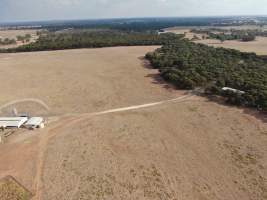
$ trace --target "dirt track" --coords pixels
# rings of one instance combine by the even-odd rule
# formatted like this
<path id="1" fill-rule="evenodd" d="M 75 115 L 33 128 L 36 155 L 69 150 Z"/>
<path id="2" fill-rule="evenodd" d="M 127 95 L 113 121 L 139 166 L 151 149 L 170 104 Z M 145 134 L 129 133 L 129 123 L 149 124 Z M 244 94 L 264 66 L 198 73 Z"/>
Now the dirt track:
<path id="1" fill-rule="evenodd" d="M 223 199 L 232 200 L 239 199 L 246 200 L 267 198 L 267 154 L 267 126 L 263 117 L 252 111 L 227 106 L 196 96 L 180 101 L 180 97 L 184 95 L 184 91 L 176 91 L 168 87 L 158 76 L 156 70 L 149 69 L 140 57 L 156 47 L 123 47 L 88 50 L 78 50 L 0 55 L 0 75 L 3 82 L 3 95 L 0 99 L 1 104 L 21 98 L 38 98 L 47 103 L 53 111 L 52 115 L 59 115 L 58 119 L 50 123 L 45 129 L 34 132 L 22 132 L 11 137 L 6 144 L 0 146 L 0 163 L 0 176 L 11 175 L 36 194 L 35 199 L 41 200 L 112 199 L 151 199 L 219 200 Z M 12 73 L 13 79 L 8 78 Z"/>

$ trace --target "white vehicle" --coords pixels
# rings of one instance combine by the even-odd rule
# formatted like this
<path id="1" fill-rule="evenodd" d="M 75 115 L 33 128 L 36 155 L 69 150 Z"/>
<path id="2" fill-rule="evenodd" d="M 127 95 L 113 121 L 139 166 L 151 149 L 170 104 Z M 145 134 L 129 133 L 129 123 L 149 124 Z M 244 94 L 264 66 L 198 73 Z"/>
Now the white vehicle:
<path id="1" fill-rule="evenodd" d="M 33 129 L 38 128 L 44 128 L 44 119 L 41 117 L 33 117 L 29 119 L 24 125 L 25 128 Z"/>

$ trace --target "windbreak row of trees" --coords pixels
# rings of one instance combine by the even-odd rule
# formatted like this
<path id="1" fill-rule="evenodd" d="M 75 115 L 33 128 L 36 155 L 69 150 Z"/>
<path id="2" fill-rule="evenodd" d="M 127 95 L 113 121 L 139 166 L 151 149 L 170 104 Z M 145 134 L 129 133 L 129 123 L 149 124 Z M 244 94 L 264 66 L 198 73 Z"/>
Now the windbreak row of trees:
<path id="1" fill-rule="evenodd" d="M 226 40 L 239 40 L 245 42 L 254 41 L 256 38 L 256 36 L 252 34 L 236 34 L 230 33 L 232 34 L 216 33 L 209 33 L 209 38 L 216 39 L 222 41 L 222 42 Z"/>
<path id="2" fill-rule="evenodd" d="M 34 43 L 29 44 L 21 46 L 16 48 L 5 50 L 0 50 L 3 52 L 25 52 L 34 51 L 57 50 L 67 49 L 86 48 L 97 48 L 101 47 L 124 46 L 149 45 L 162 45 L 181 37 L 182 36 L 171 34 L 158 34 L 155 32 L 130 32 L 112 31 L 89 31 L 71 32 L 61 33 L 51 32 L 44 34 L 40 35 L 39 39 Z"/>
<path id="3" fill-rule="evenodd" d="M 177 40 L 173 43 L 167 44 L 154 52 L 146 54 L 146 57 L 151 63 L 154 68 L 158 68 L 162 77 L 176 86 L 181 89 L 193 89 L 199 87 L 205 88 L 206 93 L 226 96 L 228 102 L 238 105 L 243 105 L 257 108 L 267 110 L 267 63 L 265 59 L 253 53 L 245 53 L 235 50 L 211 47 L 201 44 L 196 44 L 184 39 L 185 40 Z M 239 92 L 223 91 L 222 87 L 229 87 L 246 92 L 243 94 Z"/>
<path id="4" fill-rule="evenodd" d="M 239 40 L 245 42 L 251 41 L 255 40 L 257 36 L 267 37 L 267 31 L 259 30 L 239 30 L 233 29 L 229 30 L 212 28 L 210 29 L 195 29 L 191 30 L 191 32 L 201 34 L 205 34 L 209 37 L 207 38 L 217 39 L 221 41 L 230 40 Z"/>

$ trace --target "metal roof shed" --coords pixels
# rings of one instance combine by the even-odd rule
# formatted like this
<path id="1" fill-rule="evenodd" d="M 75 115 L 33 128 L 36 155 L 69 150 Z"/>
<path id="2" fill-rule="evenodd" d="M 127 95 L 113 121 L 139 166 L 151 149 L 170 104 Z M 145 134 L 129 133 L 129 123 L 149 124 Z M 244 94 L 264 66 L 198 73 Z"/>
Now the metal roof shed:
<path id="1" fill-rule="evenodd" d="M 246 93 L 243 91 L 232 88 L 227 87 L 223 87 L 222 90 L 227 91 L 231 91 L 235 93 L 244 94 Z"/>
<path id="2" fill-rule="evenodd" d="M 35 128 L 42 127 L 43 125 L 44 119 L 41 117 L 33 117 L 31 118 L 30 118 L 24 126 L 27 128 Z"/>
<path id="3" fill-rule="evenodd" d="M 9 128 L 19 128 L 29 119 L 26 117 L 0 117 L 0 127 Z"/>

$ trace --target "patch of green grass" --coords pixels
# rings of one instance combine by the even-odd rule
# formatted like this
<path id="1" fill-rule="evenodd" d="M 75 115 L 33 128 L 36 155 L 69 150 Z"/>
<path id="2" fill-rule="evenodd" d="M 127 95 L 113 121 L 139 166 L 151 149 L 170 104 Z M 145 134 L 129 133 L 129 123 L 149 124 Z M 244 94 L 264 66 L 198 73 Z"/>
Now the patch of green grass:
<path id="1" fill-rule="evenodd" d="M 188 110 L 192 112 L 197 112 L 198 111 L 198 107 L 194 106 L 190 106 L 189 108 L 188 106 Z"/>
<path id="2" fill-rule="evenodd" d="M 7 177 L 2 180 L 0 180 L 0 199 L 3 200 L 30 200 L 32 196 L 33 195 L 11 177 Z"/>

